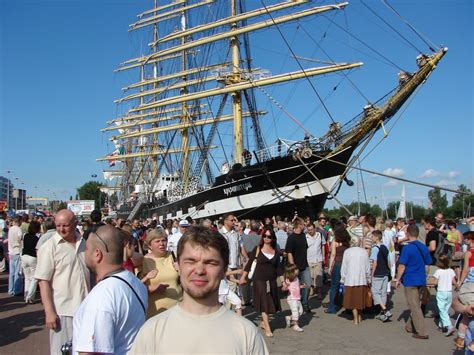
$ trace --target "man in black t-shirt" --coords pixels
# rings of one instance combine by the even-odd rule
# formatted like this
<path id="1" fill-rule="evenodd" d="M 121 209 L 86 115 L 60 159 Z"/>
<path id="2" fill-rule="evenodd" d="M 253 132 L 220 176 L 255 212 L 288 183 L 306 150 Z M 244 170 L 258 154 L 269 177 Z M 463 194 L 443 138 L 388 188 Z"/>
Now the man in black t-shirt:
<path id="1" fill-rule="evenodd" d="M 287 252 L 288 264 L 294 264 L 298 267 L 299 273 L 299 278 L 300 282 L 305 284 L 305 288 L 301 289 L 301 302 L 305 311 L 308 312 L 312 312 L 308 304 L 309 292 L 308 288 L 311 284 L 311 279 L 310 272 L 307 260 L 307 252 L 308 246 L 305 233 L 303 232 L 304 228 L 304 221 L 300 218 L 297 217 L 293 222 L 294 226 L 292 234 L 288 237 L 285 250 Z"/>
<path id="2" fill-rule="evenodd" d="M 436 265 L 436 259 L 434 255 L 437 248 L 439 240 L 438 241 L 439 235 L 437 229 L 435 228 L 436 224 L 435 219 L 431 216 L 425 216 L 422 221 L 423 226 L 426 232 L 425 244 L 430 252 L 432 259 L 432 265 Z M 434 269 L 434 267 L 430 267 L 430 274 L 434 273 L 434 271 L 431 272 L 431 269 Z"/>
<path id="3" fill-rule="evenodd" d="M 92 223 L 91 224 L 84 232 L 83 237 L 86 241 L 87 240 L 90 234 L 95 232 L 98 228 L 104 225 L 102 221 L 102 214 L 100 210 L 94 209 L 91 213 L 90 218 Z"/>

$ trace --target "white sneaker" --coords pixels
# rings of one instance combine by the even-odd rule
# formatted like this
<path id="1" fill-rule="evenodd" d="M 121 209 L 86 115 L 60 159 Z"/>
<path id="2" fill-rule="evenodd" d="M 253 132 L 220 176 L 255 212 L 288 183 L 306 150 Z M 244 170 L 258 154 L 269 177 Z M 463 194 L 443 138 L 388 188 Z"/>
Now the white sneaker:
<path id="1" fill-rule="evenodd" d="M 285 316 L 286 323 L 287 327 L 290 327 L 291 323 L 291 316 Z"/>
<path id="2" fill-rule="evenodd" d="M 291 328 L 295 331 L 298 332 L 303 332 L 304 330 L 297 325 L 295 325 Z"/>
<path id="3" fill-rule="evenodd" d="M 445 334 L 446 337 L 448 337 L 452 335 L 456 332 L 456 329 L 454 327 L 450 327 L 452 328 L 449 328 L 447 332 Z"/>

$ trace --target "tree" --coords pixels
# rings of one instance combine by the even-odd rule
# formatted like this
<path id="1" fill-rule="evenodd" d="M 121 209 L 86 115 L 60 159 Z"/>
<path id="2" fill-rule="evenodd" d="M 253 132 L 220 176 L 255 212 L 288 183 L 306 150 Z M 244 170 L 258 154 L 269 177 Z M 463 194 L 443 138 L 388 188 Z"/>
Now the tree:
<path id="1" fill-rule="evenodd" d="M 378 217 L 383 216 L 383 212 L 381 207 L 377 204 L 373 205 L 371 205 L 369 211 L 370 211 L 369 213 L 376 217 Z"/>
<path id="2" fill-rule="evenodd" d="M 100 187 L 104 185 L 97 181 L 89 181 L 77 189 L 78 195 L 79 195 L 79 199 L 84 200 L 95 200 L 95 207 L 97 208 L 101 207 L 104 203 L 106 195 L 100 191 Z"/>
<path id="3" fill-rule="evenodd" d="M 392 201 L 387 204 L 387 211 L 389 218 L 395 220 L 397 216 L 398 206 L 399 208 L 399 202 Z"/>
<path id="4" fill-rule="evenodd" d="M 448 201 L 446 195 L 447 194 L 441 195 L 441 190 L 438 188 L 434 188 L 436 189 L 430 190 L 429 189 L 428 196 L 431 202 L 432 210 L 436 213 L 441 213 L 445 214 L 447 210 L 448 205 Z"/>
<path id="5" fill-rule="evenodd" d="M 462 184 L 458 186 L 458 191 L 465 193 L 456 193 L 453 197 L 452 201 L 452 205 L 449 209 L 448 217 L 453 218 L 461 218 L 465 217 L 464 214 L 468 213 L 469 206 L 473 206 L 474 202 L 474 196 L 470 190 L 464 185 Z"/>
<path id="6" fill-rule="evenodd" d="M 67 208 L 67 204 L 63 201 L 61 201 L 58 205 L 57 210 L 56 212 Z"/>

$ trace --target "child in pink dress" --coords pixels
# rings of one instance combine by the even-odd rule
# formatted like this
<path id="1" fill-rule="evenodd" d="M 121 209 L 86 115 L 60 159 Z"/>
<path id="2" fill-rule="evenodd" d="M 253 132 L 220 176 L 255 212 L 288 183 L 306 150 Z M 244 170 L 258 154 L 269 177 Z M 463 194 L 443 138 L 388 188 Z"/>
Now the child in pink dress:
<path id="1" fill-rule="evenodd" d="M 303 330 L 298 323 L 299 317 L 303 314 L 303 309 L 301 301 L 301 289 L 307 286 L 299 283 L 298 275 L 299 271 L 296 265 L 288 265 L 285 269 L 284 275 L 283 290 L 288 290 L 287 301 L 289 306 L 292 314 L 291 316 L 287 316 L 285 317 L 288 327 L 292 326 L 292 329 L 298 332 L 302 332 Z"/>

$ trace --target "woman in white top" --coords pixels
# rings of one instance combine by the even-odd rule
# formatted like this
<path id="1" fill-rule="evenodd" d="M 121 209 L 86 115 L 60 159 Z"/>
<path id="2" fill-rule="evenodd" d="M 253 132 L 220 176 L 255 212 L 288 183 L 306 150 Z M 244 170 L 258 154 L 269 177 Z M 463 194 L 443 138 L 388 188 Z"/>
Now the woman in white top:
<path id="1" fill-rule="evenodd" d="M 347 309 L 352 309 L 354 317 L 353 323 L 357 325 L 362 321 L 361 312 L 364 308 L 372 306 L 367 304 L 368 284 L 370 282 L 371 272 L 369 257 L 367 252 L 364 248 L 358 247 L 351 247 L 344 252 L 341 270 L 341 283 L 344 284 L 344 290 L 343 307 Z"/>

